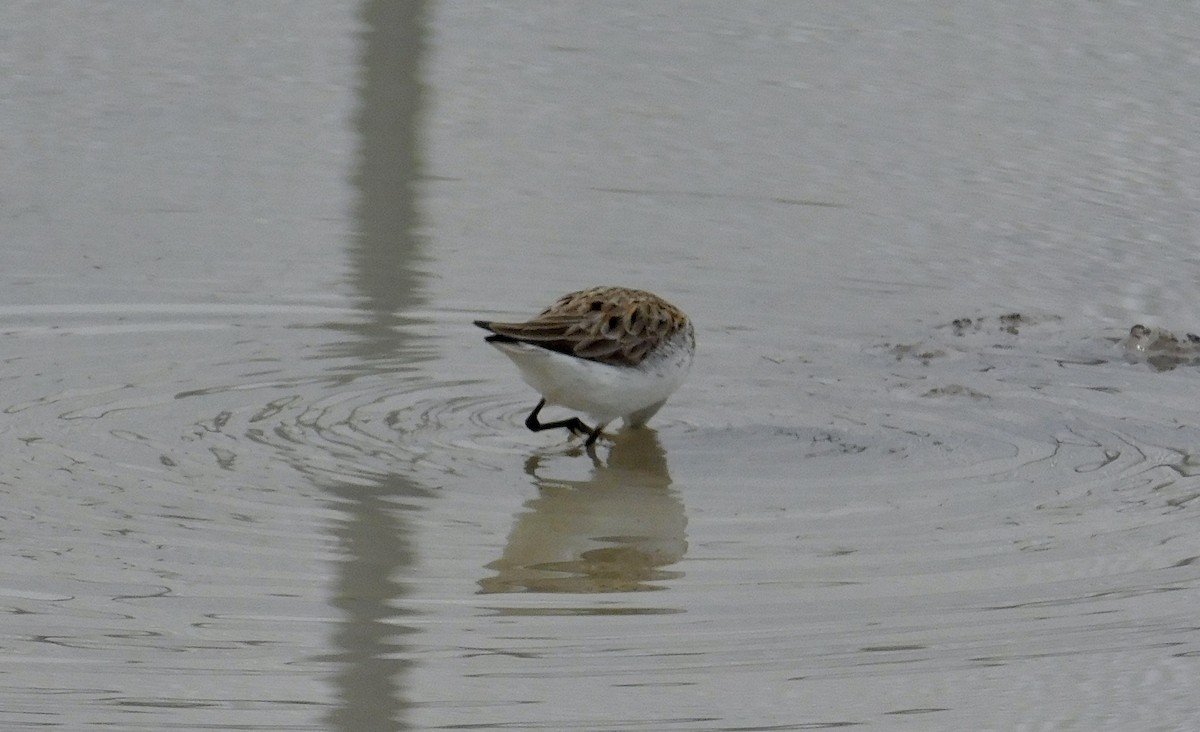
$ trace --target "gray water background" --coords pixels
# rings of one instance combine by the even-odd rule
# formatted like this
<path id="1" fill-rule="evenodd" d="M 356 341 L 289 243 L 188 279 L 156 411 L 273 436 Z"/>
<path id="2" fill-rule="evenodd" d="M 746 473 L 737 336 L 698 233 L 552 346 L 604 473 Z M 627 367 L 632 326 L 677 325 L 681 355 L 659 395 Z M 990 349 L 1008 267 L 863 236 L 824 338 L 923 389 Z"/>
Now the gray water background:
<path id="1" fill-rule="evenodd" d="M 0 7 L 0 441 L 0 725 L 5 729 L 915 729 L 1189 729 L 1197 726 L 1198 478 L 1195 363 L 1185 357 L 1161 369 L 1118 344 L 1133 323 L 1196 331 L 1200 195 L 1200 12 L 1183 3 L 607 3 L 20 2 Z M 555 433 L 529 434 L 520 424 L 535 398 L 470 324 L 472 317 L 532 314 L 563 292 L 603 282 L 648 287 L 684 308 L 696 322 L 700 349 L 692 377 L 646 431 L 623 433 L 592 462 Z"/>

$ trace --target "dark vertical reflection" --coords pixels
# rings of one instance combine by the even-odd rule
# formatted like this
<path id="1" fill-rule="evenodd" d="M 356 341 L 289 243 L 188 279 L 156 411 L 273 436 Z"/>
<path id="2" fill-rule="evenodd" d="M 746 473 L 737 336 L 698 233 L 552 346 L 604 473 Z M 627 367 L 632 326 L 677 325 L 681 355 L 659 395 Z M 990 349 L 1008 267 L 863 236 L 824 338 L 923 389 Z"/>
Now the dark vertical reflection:
<path id="1" fill-rule="evenodd" d="M 360 333 L 364 357 L 373 358 L 388 354 L 397 347 L 394 330 L 407 310 L 419 303 L 417 268 L 418 250 L 416 189 L 421 167 L 418 146 L 418 127 L 421 99 L 419 73 L 422 44 L 424 4 L 421 0 L 367 0 L 364 5 L 364 49 L 361 84 L 361 106 L 357 121 L 361 144 L 354 182 L 358 195 L 357 235 L 352 254 L 356 285 L 363 297 L 362 306 L 373 314 Z"/>
<path id="2" fill-rule="evenodd" d="M 406 569 L 416 561 L 408 534 L 410 529 L 388 497 L 413 493 L 415 488 L 400 476 L 390 476 L 375 487 L 335 485 L 328 489 L 340 499 L 343 516 L 334 530 L 342 556 L 331 604 L 343 613 L 332 641 L 337 651 L 332 660 L 340 664 L 334 678 L 338 701 L 328 718 L 332 729 L 342 732 L 409 729 L 405 719 L 406 701 L 403 695 L 404 673 L 411 664 L 404 657 L 404 637 L 414 631 L 404 625 L 397 604 L 407 592 L 402 578 Z"/>
<path id="3" fill-rule="evenodd" d="M 342 367 L 342 379 L 383 371 L 398 370 L 420 358 L 421 347 L 402 327 L 405 313 L 419 303 L 416 183 L 420 173 L 417 127 L 421 103 L 419 75 L 425 4 L 417 0 L 367 0 L 362 7 L 363 33 L 359 112 L 356 121 L 360 141 L 358 166 L 353 180 L 357 195 L 356 234 L 351 249 L 354 283 L 360 294 L 364 320 L 342 328 L 350 337 L 336 349 L 351 360 Z M 427 494 L 409 475 L 382 475 L 375 485 L 326 485 L 343 517 L 334 530 L 343 557 L 331 603 L 344 614 L 333 641 L 339 666 L 333 679 L 340 699 L 328 720 L 332 729 L 348 732 L 407 729 L 404 677 L 411 664 L 405 657 L 405 637 L 415 631 L 403 623 L 404 578 L 415 561 L 410 526 L 398 504 L 408 497 Z"/>

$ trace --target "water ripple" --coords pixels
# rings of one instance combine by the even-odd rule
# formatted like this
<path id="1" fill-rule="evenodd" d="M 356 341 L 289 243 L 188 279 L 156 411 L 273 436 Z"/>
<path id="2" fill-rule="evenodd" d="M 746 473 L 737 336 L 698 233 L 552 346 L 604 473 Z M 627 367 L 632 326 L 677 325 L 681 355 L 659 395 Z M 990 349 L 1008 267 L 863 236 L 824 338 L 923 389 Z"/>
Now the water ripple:
<path id="1" fill-rule="evenodd" d="M 798 388 L 794 365 L 785 357 L 765 362 L 760 373 L 715 387 L 702 372 L 648 431 L 619 433 L 591 458 L 562 433 L 529 433 L 522 424 L 533 400 L 510 374 L 424 374 L 397 351 L 393 366 L 351 371 L 354 360 L 273 311 L 241 317 L 184 309 L 175 315 L 188 327 L 164 330 L 161 311 L 118 332 L 77 326 L 61 311 L 61 338 L 21 337 L 10 354 L 23 368 L 8 377 L 2 429 L 12 448 L 3 477 L 8 578 L 0 593 L 17 647 L 43 664 L 68 663 L 81 652 L 102 661 L 145 663 L 146 673 L 208 674 L 221 667 L 248 678 L 330 622 L 331 568 L 344 566 L 350 532 L 379 519 L 378 536 L 419 536 L 422 562 L 403 564 L 405 584 L 387 599 L 401 619 L 422 629 L 421 645 L 465 668 L 462 694 L 482 693 L 498 679 L 607 679 L 636 694 L 647 680 L 684 689 L 716 670 L 808 692 L 839 680 L 922 674 L 945 679 L 1037 662 L 1045 674 L 1077 659 L 1139 658 L 1170 678 L 1184 678 L 1177 664 L 1196 655 L 1193 613 L 1200 540 L 1193 527 L 1200 502 L 1200 431 L 1176 395 L 1191 386 L 1186 368 L 1159 373 L 1124 361 L 1103 336 L 1061 347 L 1032 323 L 986 335 L 946 327 L 909 346 L 832 347 L 803 363 L 815 387 Z M 939 714 L 896 699 L 879 714 Z M 93 691 L 116 705 L 151 703 L 146 699 Z M 285 664 L 301 677 L 309 660 L 290 655 Z M 197 341 L 196 318 L 216 336 Z M 461 646 L 466 630 L 482 647 Z"/>

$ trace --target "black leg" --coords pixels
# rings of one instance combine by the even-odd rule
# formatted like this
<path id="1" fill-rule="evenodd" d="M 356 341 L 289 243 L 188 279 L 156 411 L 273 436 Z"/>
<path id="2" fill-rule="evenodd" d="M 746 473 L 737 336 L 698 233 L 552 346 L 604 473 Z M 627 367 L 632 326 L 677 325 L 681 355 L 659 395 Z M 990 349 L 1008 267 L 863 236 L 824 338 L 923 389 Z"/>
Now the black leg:
<path id="1" fill-rule="evenodd" d="M 594 430 L 585 424 L 577 417 L 542 424 L 537 417 L 545 403 L 545 399 L 543 397 L 528 416 L 525 423 L 528 429 L 535 432 L 557 428 L 565 428 L 574 434 L 589 434 L 587 445 L 593 444 L 599 433 L 599 429 Z"/>

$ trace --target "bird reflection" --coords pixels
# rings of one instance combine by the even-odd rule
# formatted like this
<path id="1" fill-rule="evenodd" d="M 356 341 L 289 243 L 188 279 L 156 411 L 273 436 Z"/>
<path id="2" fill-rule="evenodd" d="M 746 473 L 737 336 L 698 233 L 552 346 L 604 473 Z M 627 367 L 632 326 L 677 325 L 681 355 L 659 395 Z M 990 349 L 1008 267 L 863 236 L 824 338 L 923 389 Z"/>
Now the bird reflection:
<path id="1" fill-rule="evenodd" d="M 562 463 L 563 454 L 530 456 L 524 469 L 538 487 L 540 494 L 523 505 L 525 510 L 518 515 L 501 557 L 486 566 L 497 574 L 479 581 L 480 594 L 526 592 L 565 593 L 627 592 L 665 589 L 657 583 L 682 576 L 682 572 L 664 569 L 681 560 L 686 551 L 686 516 L 677 492 L 671 489 L 665 453 L 653 430 L 639 429 L 618 434 L 605 462 L 594 459 L 591 477 L 582 481 L 544 476 Z"/>

